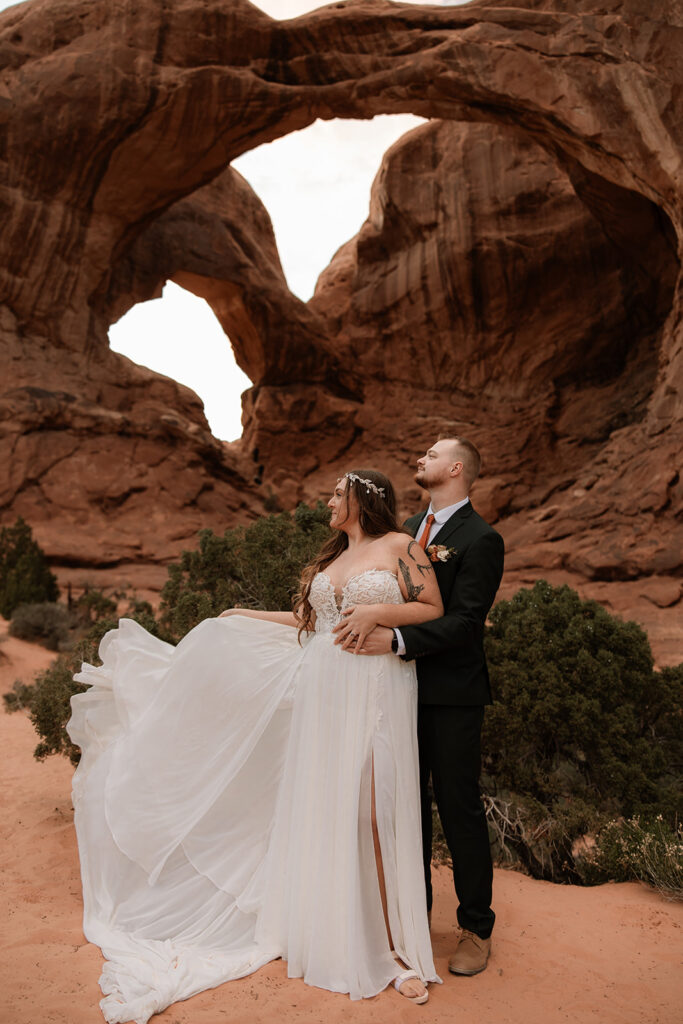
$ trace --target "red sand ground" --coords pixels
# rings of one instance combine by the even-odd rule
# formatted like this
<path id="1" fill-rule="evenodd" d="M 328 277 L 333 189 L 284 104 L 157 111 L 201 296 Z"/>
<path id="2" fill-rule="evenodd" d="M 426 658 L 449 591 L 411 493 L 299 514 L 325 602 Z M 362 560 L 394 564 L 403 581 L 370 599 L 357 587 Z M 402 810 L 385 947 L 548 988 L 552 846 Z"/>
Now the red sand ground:
<path id="1" fill-rule="evenodd" d="M 587 889 L 536 882 L 514 871 L 496 871 L 495 906 L 498 916 L 493 953 L 488 970 L 474 979 L 449 976 L 446 961 L 454 944 L 456 904 L 447 870 L 437 871 L 433 940 L 437 968 L 445 983 L 431 988 L 430 1002 L 421 1008 L 405 1003 L 393 990 L 361 1003 L 287 979 L 283 962 L 272 963 L 254 975 L 174 1005 L 152 1020 L 161 1024 L 264 1024 L 278 1019 L 297 1024 L 336 1024 L 347 1019 L 363 1024 L 386 1022 L 434 1024 L 475 1019 L 489 1024 L 672 1024 L 681 1018 L 683 975 L 679 968 L 683 947 L 683 905 L 669 903 L 641 884 L 630 883 Z M 71 767 L 64 758 L 52 758 L 40 765 L 31 756 L 37 740 L 25 713 L 0 714 L 0 747 L 2 755 L 0 894 L 2 929 L 0 965 L 0 1024 L 103 1024 L 98 1006 L 101 957 L 99 950 L 85 942 L 81 930 L 80 877 L 70 798 Z M 31 679 L 33 672 L 46 666 L 53 657 L 39 647 L 0 637 L 0 693 L 10 688 L 15 678 Z"/>

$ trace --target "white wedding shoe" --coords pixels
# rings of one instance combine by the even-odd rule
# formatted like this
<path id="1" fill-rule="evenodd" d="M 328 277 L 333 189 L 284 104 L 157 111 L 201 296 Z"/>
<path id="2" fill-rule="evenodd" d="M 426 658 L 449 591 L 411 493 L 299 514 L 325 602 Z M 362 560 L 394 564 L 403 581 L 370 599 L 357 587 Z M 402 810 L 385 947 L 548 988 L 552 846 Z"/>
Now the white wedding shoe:
<path id="1" fill-rule="evenodd" d="M 420 995 L 414 996 L 407 995 L 401 992 L 401 987 L 404 982 L 412 980 L 422 981 L 414 970 L 405 970 L 397 975 L 393 982 L 394 987 L 398 993 L 408 1000 L 419 1005 L 428 1002 L 429 995 L 427 991 Z"/>

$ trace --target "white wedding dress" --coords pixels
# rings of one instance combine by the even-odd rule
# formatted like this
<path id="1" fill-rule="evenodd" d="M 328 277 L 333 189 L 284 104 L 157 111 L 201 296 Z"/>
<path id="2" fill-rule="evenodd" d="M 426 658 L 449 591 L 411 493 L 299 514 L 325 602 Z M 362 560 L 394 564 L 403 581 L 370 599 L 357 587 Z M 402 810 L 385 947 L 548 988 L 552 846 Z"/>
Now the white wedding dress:
<path id="1" fill-rule="evenodd" d="M 202 621 L 174 649 L 125 618 L 100 643 L 101 668 L 84 664 L 77 678 L 90 689 L 73 697 L 69 735 L 83 750 L 72 788 L 83 883 L 85 936 L 104 951 L 101 1007 L 108 1023 L 144 1022 L 171 1003 L 254 971 L 273 958 L 287 959 L 289 976 L 356 998 L 374 996 L 388 985 L 398 970 L 389 948 L 380 899 L 371 828 L 371 775 L 374 761 L 375 795 L 391 931 L 396 952 L 425 981 L 436 981 L 426 913 L 420 828 L 414 668 L 392 655 L 362 657 L 340 650 L 331 631 L 345 606 L 358 603 L 403 601 L 395 575 L 385 570 L 369 570 L 349 580 L 339 596 L 324 572 L 314 578 L 310 600 L 316 612 L 316 631 L 298 645 L 296 629 L 239 615 Z"/>

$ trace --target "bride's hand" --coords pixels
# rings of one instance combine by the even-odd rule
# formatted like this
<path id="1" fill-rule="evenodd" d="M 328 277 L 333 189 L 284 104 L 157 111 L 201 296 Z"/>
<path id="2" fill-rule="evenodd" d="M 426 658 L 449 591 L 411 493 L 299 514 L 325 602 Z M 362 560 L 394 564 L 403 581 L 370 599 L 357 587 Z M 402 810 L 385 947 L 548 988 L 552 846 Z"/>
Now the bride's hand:
<path id="1" fill-rule="evenodd" d="M 333 630 L 337 635 L 335 643 L 341 645 L 343 650 L 348 650 L 353 647 L 356 651 L 362 648 L 364 640 L 378 624 L 378 614 L 376 605 L 359 605 L 350 607 L 344 610 L 342 619 Z"/>

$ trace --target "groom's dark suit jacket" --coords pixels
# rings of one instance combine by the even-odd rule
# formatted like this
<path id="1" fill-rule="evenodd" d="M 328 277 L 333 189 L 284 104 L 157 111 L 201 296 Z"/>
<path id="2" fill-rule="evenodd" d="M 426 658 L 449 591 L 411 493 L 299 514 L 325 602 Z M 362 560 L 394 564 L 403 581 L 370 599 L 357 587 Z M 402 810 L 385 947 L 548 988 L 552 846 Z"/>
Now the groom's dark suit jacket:
<path id="1" fill-rule="evenodd" d="M 444 605 L 444 617 L 420 625 L 402 626 L 400 631 L 405 643 L 407 660 L 417 659 L 418 699 L 420 703 L 467 706 L 491 704 L 491 692 L 483 645 L 484 625 L 502 577 L 504 553 L 503 538 L 475 512 L 469 502 L 452 515 L 429 543 L 443 545 L 455 551 L 446 562 L 432 562 Z M 405 527 L 414 537 L 424 518 L 423 512 L 406 520 Z"/>

